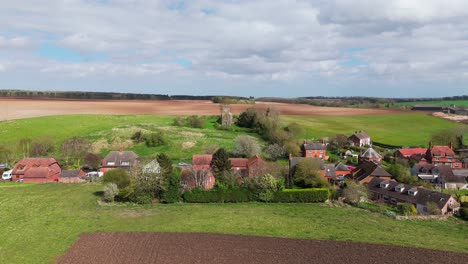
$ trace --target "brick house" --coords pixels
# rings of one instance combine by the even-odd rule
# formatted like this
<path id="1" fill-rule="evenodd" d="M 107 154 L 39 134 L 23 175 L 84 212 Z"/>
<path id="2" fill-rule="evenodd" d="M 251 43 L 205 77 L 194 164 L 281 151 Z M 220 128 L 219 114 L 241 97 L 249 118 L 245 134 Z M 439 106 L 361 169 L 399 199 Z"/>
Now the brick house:
<path id="1" fill-rule="evenodd" d="M 390 205 L 395 206 L 399 203 L 407 203 L 412 204 L 416 207 L 418 214 L 430 214 L 427 208 L 427 204 L 430 202 L 436 204 L 440 215 L 452 214 L 458 210 L 459 204 L 451 195 L 429 190 L 421 187 L 417 187 L 405 184 L 392 180 L 386 180 L 378 178 L 374 178 L 367 185 L 370 195 L 371 200 L 383 202 Z"/>
<path id="2" fill-rule="evenodd" d="M 13 169 L 12 174 L 12 181 L 23 181 L 29 183 L 37 183 L 58 182 L 61 173 L 61 169 L 57 161 L 53 158 L 25 158 L 16 163 Z"/>
<path id="3" fill-rule="evenodd" d="M 374 178 L 379 178 L 385 180 L 390 180 L 391 178 L 391 174 L 386 171 L 379 165 L 371 161 L 363 161 L 362 163 L 358 165 L 355 169 L 350 172 L 350 177 L 354 180 L 360 184 L 368 183 L 369 182 Z"/>
<path id="4" fill-rule="evenodd" d="M 462 162 L 456 160 L 455 155 L 455 153 L 452 148 L 452 143 L 449 144 L 449 146 L 434 146 L 430 141 L 429 146 L 429 147 L 426 152 L 426 157 L 427 162 L 436 165 L 448 165 L 452 167 L 453 168 L 462 168 Z"/>
<path id="5" fill-rule="evenodd" d="M 419 162 L 422 158 L 426 156 L 427 148 L 405 148 L 397 150 L 394 154 L 394 157 L 398 159 L 402 159 L 413 160 Z"/>
<path id="6" fill-rule="evenodd" d="M 327 159 L 326 154 L 326 145 L 322 143 L 308 143 L 304 142 L 301 146 L 302 157 L 321 158 L 319 159 L 325 160 Z"/>
<path id="7" fill-rule="evenodd" d="M 360 131 L 355 131 L 355 133 L 349 137 L 348 138 L 348 143 L 354 146 L 361 147 L 365 146 L 369 146 L 371 145 L 371 141 L 370 137 L 367 133 Z"/>
<path id="8" fill-rule="evenodd" d="M 132 151 L 125 151 L 121 147 L 119 151 L 111 151 L 102 161 L 101 167 L 100 167 L 99 171 L 105 173 L 105 172 L 110 170 L 119 168 L 124 169 L 129 171 L 133 168 L 139 165 L 139 157 Z"/>

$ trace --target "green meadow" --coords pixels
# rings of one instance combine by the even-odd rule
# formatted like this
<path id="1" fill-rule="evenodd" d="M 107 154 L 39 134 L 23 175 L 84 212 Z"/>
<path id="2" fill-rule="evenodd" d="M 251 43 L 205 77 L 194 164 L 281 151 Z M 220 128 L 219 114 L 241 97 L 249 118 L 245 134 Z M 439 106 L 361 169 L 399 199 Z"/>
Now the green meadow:
<path id="1" fill-rule="evenodd" d="M 182 232 L 204 232 L 331 240 L 368 242 L 382 244 L 411 246 L 468 253 L 467 235 L 468 225 L 459 219 L 416 221 L 412 220 L 402 221 L 395 220 L 382 215 L 351 207 L 335 207 L 324 204 L 273 204 L 251 203 L 227 204 L 178 204 L 146 206 L 113 204 L 114 205 L 101 204 L 96 193 L 102 190 L 102 185 L 80 184 L 54 184 L 32 185 L 13 184 L 19 187 L 0 188 L 0 258 L 3 263 L 45 263 L 52 262 L 69 248 L 81 233 L 103 231 Z"/>
<path id="2" fill-rule="evenodd" d="M 335 116 L 283 116 L 282 118 L 285 123 L 298 123 L 305 129 L 300 138 L 307 138 L 307 139 L 333 136 L 338 133 L 349 135 L 358 130 L 366 131 L 370 135 L 372 140 L 383 143 L 392 145 L 411 146 L 427 146 L 432 134 L 455 127 L 460 124 L 427 115 L 418 113 L 409 113 L 407 114 L 400 114 L 378 115 L 337 117 Z"/>
<path id="3" fill-rule="evenodd" d="M 458 107 L 468 107 L 468 100 L 437 100 L 435 101 L 422 101 L 408 102 L 394 103 L 394 106 L 406 106 L 421 105 L 425 104 L 430 105 L 447 106 L 451 106 L 454 105 Z"/>

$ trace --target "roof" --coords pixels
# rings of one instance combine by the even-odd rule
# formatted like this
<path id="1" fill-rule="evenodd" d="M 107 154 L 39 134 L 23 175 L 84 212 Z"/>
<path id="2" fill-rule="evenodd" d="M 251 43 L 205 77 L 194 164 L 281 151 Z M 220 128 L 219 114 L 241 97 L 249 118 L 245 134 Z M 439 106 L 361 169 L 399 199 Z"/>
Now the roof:
<path id="1" fill-rule="evenodd" d="M 24 178 L 47 178 L 47 177 L 49 173 L 49 168 L 47 167 L 30 167 L 24 174 Z"/>
<path id="2" fill-rule="evenodd" d="M 389 185 L 385 188 L 380 187 L 380 183 L 384 181 L 384 180 L 377 178 L 373 178 L 368 184 L 368 188 L 370 191 L 377 192 L 390 197 L 405 201 L 406 202 L 416 204 L 420 204 L 424 205 L 428 202 L 432 202 L 436 203 L 439 209 L 443 208 L 448 201 L 451 197 L 451 195 L 429 190 L 421 187 L 417 187 L 405 184 L 393 180 L 387 181 Z M 417 191 L 416 195 L 410 195 L 407 191 L 411 189 Z M 398 186 L 403 187 L 403 191 L 398 191 L 394 188 Z"/>
<path id="3" fill-rule="evenodd" d="M 256 163 L 262 163 L 264 162 L 262 158 L 260 156 L 256 155 L 253 156 L 248 159 L 248 165 L 250 166 Z"/>
<path id="4" fill-rule="evenodd" d="M 32 169 L 40 168 L 44 168 L 48 169 L 48 168 L 56 163 L 58 167 L 58 165 L 57 161 L 53 158 L 25 158 L 16 163 L 13 169 L 12 175 L 13 174 L 26 174 L 26 172 Z M 33 172 L 36 173 L 40 173 L 37 171 Z"/>
<path id="5" fill-rule="evenodd" d="M 334 178 L 336 177 L 335 168 L 334 164 L 324 164 L 324 169 L 323 167 L 324 172 L 324 176 L 327 177 Z"/>
<path id="6" fill-rule="evenodd" d="M 382 159 L 382 156 L 378 153 L 372 148 L 371 147 L 367 149 L 364 153 L 359 156 L 362 157 L 370 159 Z"/>
<path id="7" fill-rule="evenodd" d="M 247 168 L 248 164 L 248 159 L 244 158 L 229 158 L 229 160 L 231 163 L 232 167 L 243 167 Z"/>
<path id="8" fill-rule="evenodd" d="M 199 155 L 193 155 L 192 158 L 192 165 L 204 165 L 209 166 L 211 162 L 212 158 L 212 155 L 208 154 L 203 154 Z"/>
<path id="9" fill-rule="evenodd" d="M 62 170 L 61 174 L 60 175 L 61 178 L 68 178 L 79 177 L 80 171 L 79 169 L 75 170 Z"/>
<path id="10" fill-rule="evenodd" d="M 364 161 L 354 169 L 351 173 L 354 179 L 360 181 L 365 178 L 369 176 L 382 177 L 391 177 L 391 174 L 386 171 L 379 165 L 371 161 Z"/>
<path id="11" fill-rule="evenodd" d="M 103 163 L 104 167 L 105 166 L 110 162 L 114 162 L 115 166 L 120 166 L 122 162 L 129 162 L 131 166 L 137 159 L 138 161 L 138 155 L 137 155 L 132 151 L 112 151 L 104 158 Z"/>
<path id="12" fill-rule="evenodd" d="M 434 156 L 455 156 L 455 154 L 453 150 L 448 146 L 433 146 L 431 150 L 431 155 Z"/>
<path id="13" fill-rule="evenodd" d="M 335 168 L 335 171 L 350 171 L 350 170 L 347 166 L 340 162 L 340 163 L 337 164 Z"/>
<path id="14" fill-rule="evenodd" d="M 353 137 L 353 136 L 357 137 L 357 138 L 362 140 L 363 139 L 367 139 L 371 137 L 365 132 L 357 132 L 355 133 L 351 136 L 349 137 Z"/>
<path id="15" fill-rule="evenodd" d="M 324 150 L 326 149 L 326 145 L 322 143 L 306 143 L 302 144 L 301 148 L 305 150 Z"/>
<path id="16" fill-rule="evenodd" d="M 413 171 L 419 178 L 425 178 L 430 179 L 431 177 L 424 175 L 430 175 L 434 176 L 433 179 L 437 178 L 438 183 L 444 183 L 448 182 L 453 183 L 466 183 L 465 177 L 455 175 L 450 165 L 444 165 L 424 164 L 415 164 Z"/>
<path id="17" fill-rule="evenodd" d="M 403 148 L 405 149 L 401 149 L 397 150 L 401 155 L 405 157 L 409 157 L 413 155 L 425 155 L 426 151 L 427 153 L 427 148 Z"/>

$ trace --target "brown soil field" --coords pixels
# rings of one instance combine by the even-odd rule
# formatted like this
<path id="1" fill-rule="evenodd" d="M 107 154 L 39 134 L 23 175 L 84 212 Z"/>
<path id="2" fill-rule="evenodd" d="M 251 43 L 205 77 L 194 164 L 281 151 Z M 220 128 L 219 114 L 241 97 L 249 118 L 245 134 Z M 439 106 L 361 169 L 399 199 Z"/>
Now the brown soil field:
<path id="1" fill-rule="evenodd" d="M 220 105 L 212 103 L 211 101 L 197 100 L 146 101 L 132 100 L 64 100 L 42 99 L 12 99 L 0 98 L 0 120 L 7 120 L 45 116 L 60 115 L 83 114 L 146 114 L 169 115 L 216 115 L 220 113 Z M 285 115 L 305 115 L 328 116 L 379 115 L 403 112 L 396 110 L 364 109 L 332 107 L 321 107 L 306 105 L 294 104 L 258 102 L 254 105 L 244 104 L 239 104 L 231 105 L 231 110 L 234 114 L 238 114 L 250 107 L 264 108 L 271 107 Z"/>
<path id="2" fill-rule="evenodd" d="M 468 263 L 468 254 L 457 253 L 416 248 L 367 244 L 363 243 L 311 240 L 215 234 L 191 233 L 92 233 L 82 235 L 63 256 L 58 258 L 58 263 L 165 263 L 202 263 L 206 264 L 215 263 L 335 263 L 345 263 L 349 264 L 360 263 L 413 263 Z"/>

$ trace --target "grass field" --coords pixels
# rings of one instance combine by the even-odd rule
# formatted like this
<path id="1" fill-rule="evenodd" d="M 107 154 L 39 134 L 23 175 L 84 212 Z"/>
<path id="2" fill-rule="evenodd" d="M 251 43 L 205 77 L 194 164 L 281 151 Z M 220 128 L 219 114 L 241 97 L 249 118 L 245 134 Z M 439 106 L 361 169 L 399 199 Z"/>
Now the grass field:
<path id="1" fill-rule="evenodd" d="M 395 103 L 394 106 L 409 106 L 426 104 L 429 105 L 447 106 L 451 106 L 454 105 L 458 107 L 468 107 L 468 100 L 446 100 L 448 101 L 442 100 L 438 100 L 436 101 L 425 101 L 407 102 Z"/>
<path id="2" fill-rule="evenodd" d="M 58 256 L 64 253 L 67 249 L 78 237 L 80 233 L 100 231 L 135 231 L 206 232 L 316 239 L 351 241 L 411 246 L 462 252 L 468 252 L 466 241 L 468 232 L 468 224 L 452 217 L 446 221 L 399 221 L 363 210 L 349 207 L 331 207 L 320 204 L 266 204 L 254 203 L 232 204 L 188 204 L 156 205 L 152 207 L 146 207 L 127 205 L 101 205 L 97 203 L 98 198 L 94 193 L 102 189 L 101 185 L 77 185 L 47 184 L 45 185 L 30 185 L 20 188 L 2 188 L 0 192 L 0 258 L 3 263 L 44 263 L 51 262 Z"/>
<path id="3" fill-rule="evenodd" d="M 413 146 L 427 146 L 430 139 L 431 135 L 437 132 L 455 127 L 460 124 L 423 114 L 415 113 L 406 114 L 366 116 L 333 117 L 315 116 L 282 116 L 283 120 L 286 124 L 295 122 L 303 126 L 305 130 L 301 137 L 309 139 L 329 136 L 333 136 L 338 133 L 349 135 L 353 133 L 357 130 L 362 130 L 367 132 L 373 141 L 379 142 L 392 145 Z M 464 135 L 466 139 L 468 135 Z"/>

